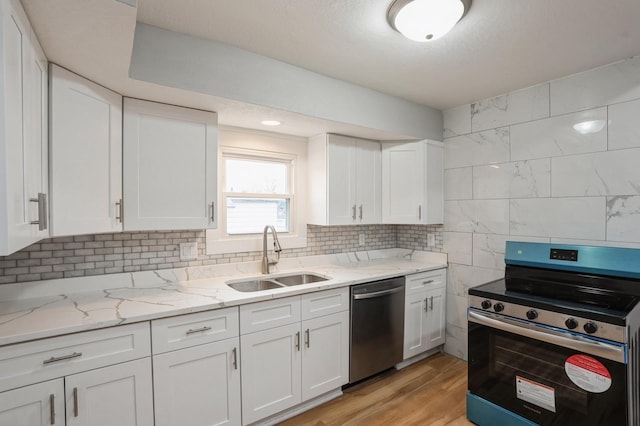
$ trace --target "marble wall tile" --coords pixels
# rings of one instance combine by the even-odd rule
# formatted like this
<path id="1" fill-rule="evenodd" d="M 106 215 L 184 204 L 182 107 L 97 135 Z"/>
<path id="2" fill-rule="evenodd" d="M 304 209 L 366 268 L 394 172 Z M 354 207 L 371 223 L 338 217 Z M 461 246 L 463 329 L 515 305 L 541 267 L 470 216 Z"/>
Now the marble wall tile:
<path id="1" fill-rule="evenodd" d="M 483 234 L 475 233 L 473 236 L 473 265 L 479 267 L 497 269 L 502 271 L 505 265 L 504 261 L 504 257 L 506 241 L 521 241 L 545 243 L 549 243 L 549 238 L 534 237 L 526 236 L 501 235 L 493 234 Z"/>
<path id="2" fill-rule="evenodd" d="M 541 118 L 549 117 L 549 83 L 539 85 L 513 92 L 471 104 L 471 126 L 473 132 L 485 130 L 517 123 L 540 119 Z"/>
<path id="3" fill-rule="evenodd" d="M 446 323 L 461 327 L 466 327 L 467 321 L 467 317 L 468 297 L 464 296 L 458 296 L 450 294 L 446 294 Z"/>
<path id="4" fill-rule="evenodd" d="M 514 235 L 544 237 L 558 237 L 603 240 L 605 239 L 605 225 L 606 197 L 576 197 L 570 198 L 510 199 L 510 219 L 509 234 Z"/>
<path id="5" fill-rule="evenodd" d="M 455 136 L 467 134 L 471 132 L 471 105 L 469 104 L 463 105 L 443 111 L 444 128 L 443 133 L 443 138 L 449 138 Z"/>
<path id="6" fill-rule="evenodd" d="M 456 201 L 445 201 L 444 206 L 444 216 L 445 220 L 444 227 L 444 231 L 465 232 L 475 232 L 504 234 L 508 233 L 509 225 L 509 200 L 478 200 Z"/>
<path id="7" fill-rule="evenodd" d="M 550 159 L 539 159 L 473 167 L 473 199 L 523 198 L 550 197 L 551 176 Z"/>
<path id="8" fill-rule="evenodd" d="M 552 195 L 556 197 L 579 196 L 620 195 L 640 195 L 640 148 L 628 149 L 552 158 Z"/>
<path id="9" fill-rule="evenodd" d="M 450 263 L 447 273 L 447 293 L 451 295 L 467 298 L 468 294 L 468 289 L 504 277 L 504 268 L 496 269 Z"/>
<path id="10" fill-rule="evenodd" d="M 472 263 L 472 233 L 452 232 L 444 232 L 444 238 L 443 251 L 448 254 L 448 262 L 453 263 L 471 265 Z"/>
<path id="11" fill-rule="evenodd" d="M 640 147 L 640 100 L 631 101 L 608 106 L 608 149 L 611 150 L 629 148 Z"/>
<path id="12" fill-rule="evenodd" d="M 446 169 L 505 162 L 509 161 L 509 128 L 503 127 L 482 132 L 474 133 L 468 135 L 455 137 L 447 139 L 444 144 L 444 168 Z"/>
<path id="13" fill-rule="evenodd" d="M 605 151 L 607 147 L 607 130 L 606 125 L 607 111 L 605 107 L 589 110 L 511 126 L 511 160 L 525 160 L 599 151 Z M 589 122 L 604 125 L 599 131 L 591 130 L 591 133 L 581 133 L 575 129 L 574 124 Z"/>
<path id="14" fill-rule="evenodd" d="M 640 56 L 573 75 L 550 82 L 550 103 L 552 116 L 640 98 Z"/>
<path id="15" fill-rule="evenodd" d="M 606 239 L 610 241 L 635 242 L 640 242 L 640 196 L 620 196 L 616 197 L 607 197 L 606 225 Z"/>
<path id="16" fill-rule="evenodd" d="M 473 179 L 472 172 L 472 167 L 464 167 L 462 168 L 448 169 L 444 171 L 444 200 L 468 200 L 473 198 L 472 193 L 473 188 L 472 179 Z"/>
<path id="17" fill-rule="evenodd" d="M 446 335 L 444 349 L 445 353 L 466 361 L 468 358 L 468 344 L 467 327 L 462 327 L 451 324 L 446 324 Z"/>

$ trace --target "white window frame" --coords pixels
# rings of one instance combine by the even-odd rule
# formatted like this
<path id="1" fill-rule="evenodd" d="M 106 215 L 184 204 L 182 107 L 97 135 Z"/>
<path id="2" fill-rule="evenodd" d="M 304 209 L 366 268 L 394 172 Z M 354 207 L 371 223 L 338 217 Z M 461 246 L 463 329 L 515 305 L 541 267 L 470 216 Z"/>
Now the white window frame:
<path id="1" fill-rule="evenodd" d="M 218 180 L 221 188 L 225 188 L 225 156 L 235 156 L 249 158 L 282 160 L 291 162 L 290 177 L 290 193 L 291 197 L 290 212 L 290 232 L 277 234 L 285 254 L 287 249 L 307 247 L 306 199 L 307 151 L 307 139 L 288 135 L 229 127 L 219 127 L 218 139 L 219 143 L 218 158 Z M 262 233 L 229 235 L 226 231 L 226 197 L 228 193 L 224 191 L 218 191 L 217 213 L 220 220 L 216 229 L 206 229 L 206 255 L 262 251 Z M 266 194 L 254 194 L 267 198 L 272 195 Z"/>

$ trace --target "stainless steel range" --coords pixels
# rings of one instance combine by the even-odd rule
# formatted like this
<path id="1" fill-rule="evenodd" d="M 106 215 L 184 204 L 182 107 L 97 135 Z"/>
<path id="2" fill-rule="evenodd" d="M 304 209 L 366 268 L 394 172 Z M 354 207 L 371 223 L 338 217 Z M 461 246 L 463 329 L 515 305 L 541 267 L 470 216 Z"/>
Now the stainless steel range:
<path id="1" fill-rule="evenodd" d="M 505 425 L 640 425 L 640 249 L 512 242 L 507 242 L 505 254 L 505 277 L 469 290 L 468 341 L 469 346 L 467 416 L 473 422 L 482 426 Z"/>

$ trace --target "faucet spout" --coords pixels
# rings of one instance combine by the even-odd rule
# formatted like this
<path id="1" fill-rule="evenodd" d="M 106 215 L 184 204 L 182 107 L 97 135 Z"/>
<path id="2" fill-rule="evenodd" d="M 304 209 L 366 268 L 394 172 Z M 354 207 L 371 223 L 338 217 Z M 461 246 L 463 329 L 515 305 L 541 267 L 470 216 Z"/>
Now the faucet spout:
<path id="1" fill-rule="evenodd" d="M 278 239 L 276 229 L 271 225 L 266 225 L 263 232 L 263 245 L 262 268 L 262 274 L 269 274 L 270 265 L 274 265 L 278 263 L 282 249 Z M 271 231 L 273 238 L 274 251 L 277 256 L 275 260 L 270 260 L 268 256 L 267 247 L 267 237 L 268 231 Z"/>

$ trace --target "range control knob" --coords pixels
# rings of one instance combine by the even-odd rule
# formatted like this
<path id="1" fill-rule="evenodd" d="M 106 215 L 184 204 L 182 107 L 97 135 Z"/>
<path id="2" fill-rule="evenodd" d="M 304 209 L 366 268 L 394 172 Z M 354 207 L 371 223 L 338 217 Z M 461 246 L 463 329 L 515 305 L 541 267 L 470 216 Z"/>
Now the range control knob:
<path id="1" fill-rule="evenodd" d="M 526 312 L 526 317 L 530 320 L 535 320 L 537 317 L 538 319 L 538 313 L 536 310 L 532 309 L 531 309 Z"/>
<path id="2" fill-rule="evenodd" d="M 496 303 L 493 307 L 495 312 L 502 312 L 504 309 L 504 305 L 501 303 Z"/>
<path id="3" fill-rule="evenodd" d="M 565 322 L 566 327 L 569 329 L 575 329 L 577 326 L 578 328 L 578 323 L 575 319 L 571 318 L 568 318 Z"/>
<path id="4" fill-rule="evenodd" d="M 481 302 L 481 306 L 483 309 L 487 309 L 491 308 L 492 304 L 493 303 L 489 300 L 485 300 Z"/>
<path id="5" fill-rule="evenodd" d="M 590 321 L 586 323 L 585 323 L 583 327 L 585 332 L 589 334 L 592 334 L 596 332 L 598 328 L 596 324 Z"/>

